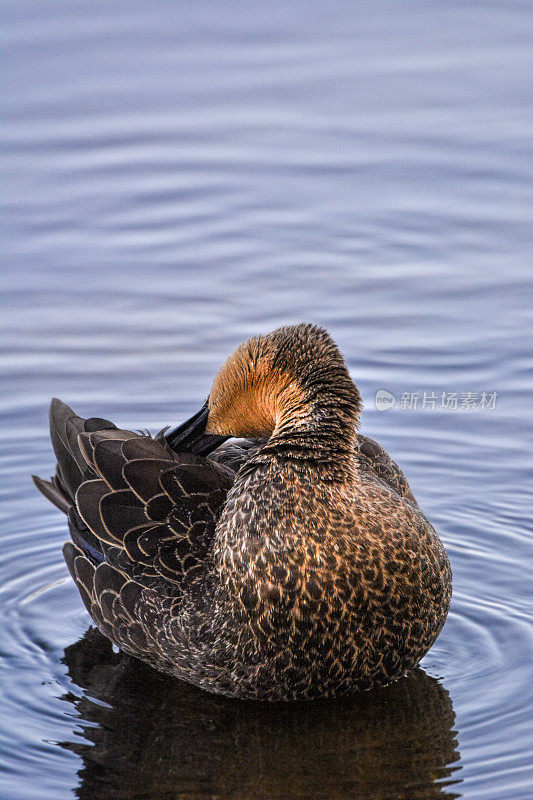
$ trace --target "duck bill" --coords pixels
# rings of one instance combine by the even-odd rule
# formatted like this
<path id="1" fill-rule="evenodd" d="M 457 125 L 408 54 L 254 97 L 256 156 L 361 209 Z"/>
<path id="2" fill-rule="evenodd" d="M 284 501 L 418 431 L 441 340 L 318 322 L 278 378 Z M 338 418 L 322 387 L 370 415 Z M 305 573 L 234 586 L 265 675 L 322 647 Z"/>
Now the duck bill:
<path id="1" fill-rule="evenodd" d="M 205 433 L 209 411 L 207 399 L 200 410 L 188 420 L 177 427 L 162 435 L 162 437 L 175 452 L 188 451 L 205 457 L 230 437 Z"/>

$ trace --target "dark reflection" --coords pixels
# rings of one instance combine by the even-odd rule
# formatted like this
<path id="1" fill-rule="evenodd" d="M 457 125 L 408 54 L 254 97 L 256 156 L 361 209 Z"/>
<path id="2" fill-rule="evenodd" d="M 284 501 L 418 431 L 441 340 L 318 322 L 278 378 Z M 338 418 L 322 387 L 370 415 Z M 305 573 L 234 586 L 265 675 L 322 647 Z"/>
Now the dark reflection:
<path id="1" fill-rule="evenodd" d="M 113 652 L 109 643 L 96 629 L 90 629 L 80 642 L 66 648 L 64 660 L 70 676 L 89 696 L 66 695 L 81 718 L 81 738 L 61 744 L 83 758 L 77 797 L 87 800 L 218 798 L 240 798 L 244 800 L 306 798 L 334 800 L 362 798 L 369 800 L 452 798 L 460 797 L 449 787 L 460 782 L 452 777 L 459 756 L 453 731 L 454 715 L 449 695 L 437 681 L 419 670 L 392 686 L 343 700 L 293 705 L 267 705 L 229 700 L 205 693 L 158 674 L 134 659 Z"/>

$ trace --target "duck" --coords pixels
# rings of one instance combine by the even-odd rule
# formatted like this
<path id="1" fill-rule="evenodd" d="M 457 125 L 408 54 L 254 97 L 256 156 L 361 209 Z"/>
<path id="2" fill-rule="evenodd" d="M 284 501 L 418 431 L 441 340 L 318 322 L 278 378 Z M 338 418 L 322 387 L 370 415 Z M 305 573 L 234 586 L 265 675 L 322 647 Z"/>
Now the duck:
<path id="1" fill-rule="evenodd" d="M 116 647 L 157 670 L 208 691 L 244 700 L 291 701 L 335 697 L 393 683 L 416 667 L 440 634 L 450 605 L 452 582 L 450 563 L 442 542 L 418 505 L 400 468 L 379 444 L 358 432 L 363 401 L 338 347 L 326 329 L 306 322 L 250 338 L 236 349 L 216 373 L 208 398 L 193 417 L 173 429 L 166 428 L 155 435 L 122 429 L 102 417 L 83 419 L 57 398 L 50 406 L 50 435 L 57 462 L 56 473 L 50 481 L 33 476 L 37 488 L 68 517 L 70 540 L 63 545 L 64 560 L 85 606 L 96 626 Z"/>

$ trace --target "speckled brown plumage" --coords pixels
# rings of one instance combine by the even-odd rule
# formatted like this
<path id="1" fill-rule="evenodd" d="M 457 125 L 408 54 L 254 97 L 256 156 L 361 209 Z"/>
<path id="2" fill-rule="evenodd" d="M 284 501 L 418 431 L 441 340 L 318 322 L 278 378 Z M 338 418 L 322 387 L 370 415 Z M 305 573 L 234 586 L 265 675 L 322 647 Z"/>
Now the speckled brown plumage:
<path id="1" fill-rule="evenodd" d="M 168 445 L 185 439 L 162 432 L 156 439 L 119 429 L 102 419 L 83 420 L 58 400 L 51 406 L 51 434 L 59 466 L 52 482 L 35 479 L 40 490 L 68 515 L 72 539 L 64 548 L 65 559 L 87 609 L 102 632 L 123 650 L 157 668 L 208 690 L 245 698 L 284 700 L 331 696 L 390 682 L 416 665 L 434 642 L 444 623 L 451 598 L 451 570 L 442 543 L 418 506 L 400 469 L 380 446 L 357 432 L 361 405 L 359 393 L 334 342 L 325 331 L 309 324 L 283 328 L 241 345 L 216 376 L 203 418 L 205 434 L 177 453 Z M 214 446 L 229 436 L 248 438 Z"/>

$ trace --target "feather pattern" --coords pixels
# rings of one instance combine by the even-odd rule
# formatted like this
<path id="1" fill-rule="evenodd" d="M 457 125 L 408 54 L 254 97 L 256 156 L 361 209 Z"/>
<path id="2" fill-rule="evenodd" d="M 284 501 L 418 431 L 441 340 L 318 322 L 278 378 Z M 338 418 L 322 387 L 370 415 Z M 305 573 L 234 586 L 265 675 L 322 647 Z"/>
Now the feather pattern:
<path id="1" fill-rule="evenodd" d="M 261 428 L 283 401 L 287 410 L 271 436 L 226 440 L 207 457 L 218 431 L 196 440 L 187 428 L 190 450 L 172 450 L 163 431 L 156 438 L 122 429 L 102 418 L 82 419 L 60 400 L 51 402 L 50 431 L 58 466 L 51 481 L 34 477 L 37 488 L 68 517 L 71 540 L 63 546 L 64 559 L 87 610 L 102 632 L 122 649 L 158 669 L 212 691 L 239 697 L 274 700 L 336 695 L 395 679 L 419 662 L 442 628 L 450 601 L 451 575 L 447 556 L 435 532 L 418 507 L 402 471 L 379 444 L 355 431 L 361 401 L 343 375 L 343 362 L 336 362 L 332 375 L 298 367 L 307 338 L 316 337 L 310 355 L 329 359 L 341 358 L 320 329 L 300 326 L 275 332 L 282 341 L 271 364 L 281 388 L 272 409 L 266 406 L 273 392 L 260 367 L 271 346 L 269 336 L 237 351 L 260 374 Z M 247 362 L 241 371 L 235 356 L 229 366 L 234 382 L 243 373 L 247 398 L 256 386 Z M 306 377 L 307 406 L 284 376 L 288 368 Z M 217 376 L 219 395 L 225 395 L 224 374 Z M 248 413 L 244 427 L 253 429 L 253 417 Z M 222 425 L 222 413 L 215 408 L 212 416 Z M 179 442 L 179 428 L 168 441 Z"/>

